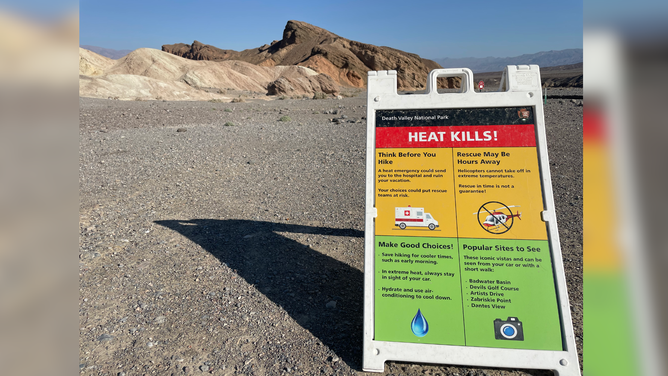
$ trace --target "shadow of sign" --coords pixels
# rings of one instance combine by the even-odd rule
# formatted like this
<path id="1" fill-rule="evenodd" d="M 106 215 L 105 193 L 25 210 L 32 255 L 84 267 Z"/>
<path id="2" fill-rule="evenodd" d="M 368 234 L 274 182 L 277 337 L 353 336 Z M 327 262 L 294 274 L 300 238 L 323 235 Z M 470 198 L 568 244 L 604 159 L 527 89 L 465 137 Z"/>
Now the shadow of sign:
<path id="1" fill-rule="evenodd" d="M 193 219 L 184 221 L 174 220 L 155 221 L 155 223 L 178 232 L 194 242 L 226 264 L 250 284 L 282 308 L 300 325 L 318 338 L 352 368 L 361 370 L 362 333 L 363 327 L 363 272 L 278 233 L 283 232 L 352 237 L 363 237 L 363 232 L 358 230 L 329 228 L 244 220 Z M 331 301 L 336 301 L 336 306 L 332 307 Z"/>

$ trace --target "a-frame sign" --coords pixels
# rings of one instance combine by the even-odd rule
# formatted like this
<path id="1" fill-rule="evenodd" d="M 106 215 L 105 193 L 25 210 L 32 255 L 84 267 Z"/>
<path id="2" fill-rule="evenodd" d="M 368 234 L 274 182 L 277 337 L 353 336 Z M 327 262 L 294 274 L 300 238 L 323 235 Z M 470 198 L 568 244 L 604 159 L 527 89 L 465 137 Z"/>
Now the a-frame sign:
<path id="1" fill-rule="evenodd" d="M 532 66 L 507 66 L 498 92 L 475 93 L 472 72 L 468 69 L 441 69 L 430 72 L 425 93 L 397 94 L 397 76 L 395 71 L 375 71 L 368 74 L 365 259 L 364 370 L 382 372 L 386 360 L 495 367 L 550 369 L 561 375 L 580 375 L 558 235 L 547 151 L 539 68 Z M 437 78 L 461 76 L 461 92 L 438 93 Z"/>

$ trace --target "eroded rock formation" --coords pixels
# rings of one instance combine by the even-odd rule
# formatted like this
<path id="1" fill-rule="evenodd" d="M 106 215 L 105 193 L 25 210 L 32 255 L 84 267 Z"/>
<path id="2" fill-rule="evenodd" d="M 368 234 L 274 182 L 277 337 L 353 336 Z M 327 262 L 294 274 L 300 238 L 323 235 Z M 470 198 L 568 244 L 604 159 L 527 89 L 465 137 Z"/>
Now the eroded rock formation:
<path id="1" fill-rule="evenodd" d="M 192 45 L 183 44 L 163 45 L 161 50 L 190 59 L 222 61 L 227 60 L 239 60 L 266 67 L 288 65 L 298 65 L 308 67 L 319 73 L 328 75 L 339 85 L 360 88 L 365 87 L 367 72 L 371 70 L 396 70 L 398 74 L 398 89 L 407 91 L 424 89 L 429 71 L 441 68 L 437 63 L 414 54 L 387 47 L 382 47 L 350 40 L 339 36 L 324 29 L 299 21 L 288 21 L 283 33 L 283 39 L 259 47 L 242 51 L 224 50 L 195 41 Z M 459 79 L 440 81 L 457 87 L 461 84 Z"/>

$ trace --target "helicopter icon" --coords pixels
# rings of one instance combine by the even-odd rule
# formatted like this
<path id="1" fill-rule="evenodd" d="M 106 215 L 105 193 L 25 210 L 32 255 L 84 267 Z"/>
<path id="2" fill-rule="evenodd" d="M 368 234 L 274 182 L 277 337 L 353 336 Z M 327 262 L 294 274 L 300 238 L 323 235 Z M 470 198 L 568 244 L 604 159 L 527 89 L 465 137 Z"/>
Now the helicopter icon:
<path id="1" fill-rule="evenodd" d="M 510 230 L 514 223 L 514 218 L 516 217 L 521 220 L 521 214 L 518 210 L 514 215 L 510 208 L 516 207 L 520 207 L 520 205 L 514 205 L 508 206 L 500 202 L 492 201 L 484 204 L 480 207 L 478 211 L 472 214 L 478 216 L 478 221 L 482 228 L 486 231 L 493 234 L 502 234 Z M 494 209 L 489 209 L 488 206 L 497 206 L 492 204 L 502 205 L 501 207 Z"/>

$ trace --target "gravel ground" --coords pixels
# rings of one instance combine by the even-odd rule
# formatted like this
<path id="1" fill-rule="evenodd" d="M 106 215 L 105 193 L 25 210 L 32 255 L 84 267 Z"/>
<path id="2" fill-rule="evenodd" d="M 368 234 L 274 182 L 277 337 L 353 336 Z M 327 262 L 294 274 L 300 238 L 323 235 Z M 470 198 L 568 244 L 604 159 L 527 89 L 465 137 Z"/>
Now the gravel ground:
<path id="1" fill-rule="evenodd" d="M 79 318 L 80 372 L 86 375 L 198 375 L 277 375 L 362 374 L 363 252 L 366 108 L 364 97 L 343 99 L 254 101 L 242 103 L 116 101 L 80 98 L 80 287 Z M 582 107 L 569 100 L 549 99 L 546 108 L 547 135 L 559 225 L 578 347 L 582 346 L 582 158 L 581 149 Z M 386 375 L 550 375 L 550 371 L 485 369 L 387 362 Z"/>

